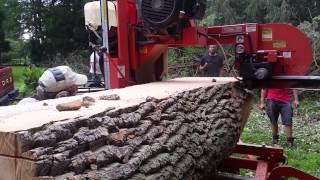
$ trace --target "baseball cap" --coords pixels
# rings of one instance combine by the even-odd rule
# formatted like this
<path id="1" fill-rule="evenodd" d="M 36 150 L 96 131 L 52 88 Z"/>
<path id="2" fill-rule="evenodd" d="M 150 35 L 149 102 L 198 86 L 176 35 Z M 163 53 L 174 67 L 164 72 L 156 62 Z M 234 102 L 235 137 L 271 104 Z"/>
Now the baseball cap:
<path id="1" fill-rule="evenodd" d="M 66 66 L 60 66 L 52 68 L 51 68 L 45 71 L 41 77 L 39 79 L 39 85 L 43 87 L 46 92 L 58 92 L 66 89 L 74 85 L 83 85 L 87 83 L 88 79 L 86 75 L 75 73 L 70 67 Z"/>

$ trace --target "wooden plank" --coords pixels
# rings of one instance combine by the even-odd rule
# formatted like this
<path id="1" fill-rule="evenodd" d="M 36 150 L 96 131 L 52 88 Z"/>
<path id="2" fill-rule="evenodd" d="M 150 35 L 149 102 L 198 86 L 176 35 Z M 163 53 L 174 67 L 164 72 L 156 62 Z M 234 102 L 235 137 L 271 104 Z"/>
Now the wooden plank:
<path id="1" fill-rule="evenodd" d="M 89 117 L 102 112 L 109 108 L 116 108 L 112 111 L 119 109 L 137 105 L 145 101 L 146 97 L 154 97 L 159 99 L 185 91 L 203 87 L 214 86 L 237 81 L 233 78 L 215 78 L 218 82 L 212 82 L 212 78 L 201 78 L 198 77 L 194 78 L 180 78 L 162 82 L 157 82 L 146 84 L 133 86 L 121 89 L 117 89 L 87 94 L 84 94 L 80 96 L 49 100 L 30 104 L 31 105 L 20 105 L 4 107 L 0 107 L 0 155 L 4 155 L 30 158 L 27 154 L 23 154 L 24 148 L 21 144 L 21 135 L 18 133 L 12 133 L 25 130 L 29 130 L 34 128 L 38 128 L 45 124 L 56 122 L 67 123 L 69 119 L 73 119 L 79 117 Z M 82 99 L 80 98 L 88 95 L 97 99 L 104 94 L 118 94 L 122 98 L 118 101 L 98 101 L 92 106 L 88 108 L 82 108 L 77 111 L 58 112 L 56 108 L 56 104 Z"/>
<path id="2" fill-rule="evenodd" d="M 218 82 L 212 82 L 212 78 L 202 78 L 197 77 L 193 78 L 181 78 L 165 81 L 133 86 L 121 89 L 117 89 L 87 94 L 84 94 L 80 96 L 49 100 L 44 101 L 36 103 L 32 103 L 32 105 L 20 105 L 4 107 L 0 107 L 0 132 L 15 132 L 34 128 L 50 122 L 59 121 L 66 119 L 70 119 L 78 117 L 88 117 L 101 112 L 105 111 L 106 108 L 111 107 L 115 107 L 115 110 L 132 106 L 144 102 L 148 96 L 161 99 L 166 97 L 169 95 L 174 95 L 184 91 L 186 91 L 198 88 L 224 84 L 237 81 L 233 78 L 215 78 Z M 97 101 L 95 105 L 89 108 L 82 108 L 81 110 L 74 112 L 58 112 L 55 108 L 57 104 L 72 101 L 88 95 L 98 99 L 100 95 L 105 95 L 107 94 L 117 94 L 121 97 L 121 101 Z M 47 104 L 44 106 L 44 102 Z"/>
<path id="3" fill-rule="evenodd" d="M 6 132 L 0 132 L 0 155 L 15 156 L 17 155 L 17 151 L 16 144 L 17 146 L 16 136 L 15 134 Z"/>
<path id="4" fill-rule="evenodd" d="M 10 157 L 0 156 L 0 180 L 33 180 L 33 179 L 35 172 L 35 166 L 34 161 L 27 160 L 15 158 Z"/>

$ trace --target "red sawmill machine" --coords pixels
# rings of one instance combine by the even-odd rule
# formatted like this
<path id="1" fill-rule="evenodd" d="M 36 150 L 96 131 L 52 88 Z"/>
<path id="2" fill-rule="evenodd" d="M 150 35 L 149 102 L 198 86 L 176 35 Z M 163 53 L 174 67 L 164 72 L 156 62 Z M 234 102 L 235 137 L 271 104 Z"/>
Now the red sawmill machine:
<path id="1" fill-rule="evenodd" d="M 7 105 L 11 102 L 10 101 L 14 100 L 17 95 L 18 95 L 18 91 L 14 88 L 14 83 L 12 71 L 12 68 L 8 66 L 0 66 L 0 106 Z"/>
<path id="2" fill-rule="evenodd" d="M 85 7 L 86 27 L 89 33 L 90 47 L 99 47 L 103 66 L 104 84 L 106 89 L 121 88 L 131 85 L 163 80 L 167 72 L 167 53 L 169 47 L 205 47 L 209 45 L 230 45 L 235 47 L 235 61 L 233 68 L 239 73 L 235 76 L 243 85 L 249 88 L 274 87 L 281 88 L 304 87 L 311 86 L 320 79 L 318 76 L 306 76 L 312 63 L 312 47 L 305 34 L 292 25 L 284 24 L 261 24 L 251 23 L 221 26 L 201 27 L 197 25 L 196 21 L 204 17 L 207 4 L 207 0 L 117 0 L 113 1 L 103 0 L 87 3 Z M 238 173 L 240 169 L 247 169 L 256 170 L 256 179 L 278 179 L 282 177 L 295 177 L 299 179 L 318 179 L 306 173 L 285 165 L 287 158 L 282 148 L 252 145 L 239 143 L 234 153 L 247 155 L 243 158 L 230 156 L 221 167 L 221 172 Z M 219 177 L 223 180 L 227 177 Z"/>

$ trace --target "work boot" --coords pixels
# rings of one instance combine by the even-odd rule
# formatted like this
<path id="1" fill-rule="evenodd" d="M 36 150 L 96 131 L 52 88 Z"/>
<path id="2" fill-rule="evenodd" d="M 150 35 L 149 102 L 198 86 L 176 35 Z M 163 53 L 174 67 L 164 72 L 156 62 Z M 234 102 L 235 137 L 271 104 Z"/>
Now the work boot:
<path id="1" fill-rule="evenodd" d="M 279 142 L 279 135 L 273 135 L 272 140 L 272 145 L 278 144 Z"/>
<path id="2" fill-rule="evenodd" d="M 293 148 L 294 146 L 294 138 L 290 137 L 291 138 L 287 138 L 287 144 L 288 148 Z"/>

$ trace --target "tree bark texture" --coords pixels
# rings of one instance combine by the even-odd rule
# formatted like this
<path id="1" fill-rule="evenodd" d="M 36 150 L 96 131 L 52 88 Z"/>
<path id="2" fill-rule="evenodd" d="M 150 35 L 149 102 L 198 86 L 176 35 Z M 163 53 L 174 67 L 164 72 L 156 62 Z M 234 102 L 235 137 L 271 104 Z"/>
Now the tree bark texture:
<path id="1" fill-rule="evenodd" d="M 195 89 L 162 99 L 149 98 L 143 103 L 127 108 L 101 113 L 88 118 L 81 118 L 63 123 L 52 123 L 28 130 L 14 133 L 21 147 L 14 156 L 30 161 L 34 177 L 50 179 L 108 179 L 112 180 L 129 179 L 202 179 L 214 172 L 219 164 L 232 153 L 240 136 L 244 124 L 247 118 L 248 108 L 244 108 L 248 103 L 251 95 L 240 88 L 235 87 L 233 82 L 221 85 Z"/>

